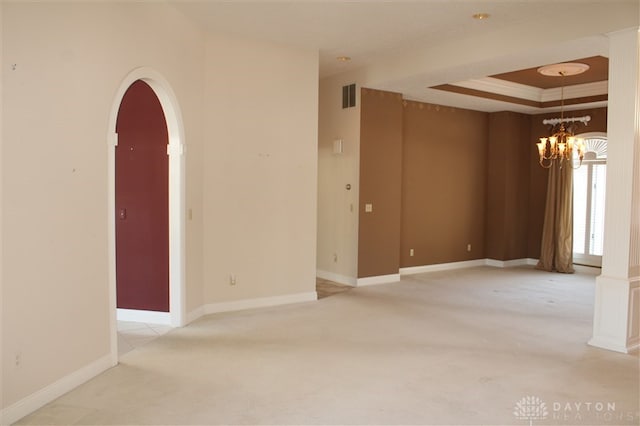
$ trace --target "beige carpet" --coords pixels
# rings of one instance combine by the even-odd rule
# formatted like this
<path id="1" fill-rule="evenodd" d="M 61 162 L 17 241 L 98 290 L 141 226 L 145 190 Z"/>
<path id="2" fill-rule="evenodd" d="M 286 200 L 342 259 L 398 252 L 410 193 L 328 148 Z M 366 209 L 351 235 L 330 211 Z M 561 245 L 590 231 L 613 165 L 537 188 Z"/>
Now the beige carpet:
<path id="1" fill-rule="evenodd" d="M 639 357 L 621 354 L 586 346 L 591 333 L 594 276 L 553 274 L 526 268 L 500 269 L 487 267 L 410 276 L 398 283 L 354 289 L 316 302 L 265 309 L 208 316 L 184 328 L 177 329 L 121 357 L 121 364 L 20 421 L 24 424 L 520 424 L 639 424 Z"/>

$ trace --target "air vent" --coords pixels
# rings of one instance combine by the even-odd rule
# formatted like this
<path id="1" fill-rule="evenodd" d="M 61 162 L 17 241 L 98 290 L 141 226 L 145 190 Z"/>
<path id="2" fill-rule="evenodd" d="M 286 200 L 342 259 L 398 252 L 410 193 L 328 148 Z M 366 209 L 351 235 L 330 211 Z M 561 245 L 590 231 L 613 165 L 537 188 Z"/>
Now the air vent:
<path id="1" fill-rule="evenodd" d="M 353 107 L 355 107 L 356 103 L 356 87 L 355 83 L 348 85 L 342 87 L 342 109 Z"/>

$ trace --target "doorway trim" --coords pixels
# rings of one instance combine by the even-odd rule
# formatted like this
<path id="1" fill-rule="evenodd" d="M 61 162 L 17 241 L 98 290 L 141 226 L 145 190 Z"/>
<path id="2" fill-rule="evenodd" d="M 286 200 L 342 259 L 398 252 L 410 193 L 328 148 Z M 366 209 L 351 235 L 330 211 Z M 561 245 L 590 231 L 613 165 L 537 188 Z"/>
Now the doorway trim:
<path id="1" fill-rule="evenodd" d="M 169 168 L 169 295 L 169 308 L 170 326 L 179 327 L 185 324 L 186 313 L 185 299 L 186 265 L 185 249 L 186 245 L 185 230 L 185 180 L 184 129 L 182 117 L 177 99 L 169 83 L 160 73 L 149 67 L 141 67 L 133 70 L 122 80 L 114 97 L 108 121 L 107 134 L 108 156 L 108 268 L 110 328 L 110 348 L 114 366 L 118 359 L 117 336 L 116 267 L 115 244 L 116 240 L 115 225 L 116 221 L 115 206 L 115 148 L 117 144 L 116 122 L 121 102 L 129 86 L 138 80 L 142 80 L 152 88 L 162 107 L 166 121 L 169 141 L 167 149 Z"/>

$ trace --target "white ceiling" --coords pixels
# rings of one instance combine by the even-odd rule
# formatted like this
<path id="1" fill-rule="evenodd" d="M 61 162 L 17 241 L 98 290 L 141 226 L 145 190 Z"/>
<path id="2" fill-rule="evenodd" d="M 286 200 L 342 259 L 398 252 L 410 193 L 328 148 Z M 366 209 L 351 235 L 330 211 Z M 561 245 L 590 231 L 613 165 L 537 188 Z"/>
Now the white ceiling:
<path id="1" fill-rule="evenodd" d="M 576 12 L 592 5 L 605 3 L 613 7 L 620 1 L 628 4 L 637 0 L 501 0 L 497 1 L 473 0 L 354 1 L 338 0 L 310 1 L 277 1 L 273 0 L 237 1 L 168 0 L 180 11 L 211 33 L 224 34 L 320 50 L 320 76 L 323 77 L 373 64 L 395 52 L 426 48 L 451 41 L 481 37 L 500 31 L 515 30 L 526 24 L 539 23 L 541 31 L 549 31 L 559 18 L 575 16 Z M 409 98 L 431 102 L 489 111 L 504 109 L 503 102 L 475 99 L 469 96 L 441 92 L 425 88 L 435 84 L 456 83 L 455 75 L 450 75 L 451 81 L 442 81 L 445 76 L 390 82 L 383 88 L 404 93 Z M 564 54 L 566 60 L 594 55 L 607 55 L 600 42 L 591 47 L 589 39 L 571 47 L 580 51 L 578 57 L 569 52 L 550 52 L 548 58 L 554 60 Z M 500 64 L 494 63 L 486 67 L 495 73 L 519 70 L 517 55 Z M 471 16 L 478 12 L 490 13 L 491 18 L 483 21 L 474 20 Z M 479 67 L 477 75 L 465 75 L 463 79 L 487 77 Z M 352 57 L 347 63 L 337 61 L 336 57 L 342 55 Z M 522 68 L 550 63 L 546 62 L 530 64 L 523 60 Z"/>

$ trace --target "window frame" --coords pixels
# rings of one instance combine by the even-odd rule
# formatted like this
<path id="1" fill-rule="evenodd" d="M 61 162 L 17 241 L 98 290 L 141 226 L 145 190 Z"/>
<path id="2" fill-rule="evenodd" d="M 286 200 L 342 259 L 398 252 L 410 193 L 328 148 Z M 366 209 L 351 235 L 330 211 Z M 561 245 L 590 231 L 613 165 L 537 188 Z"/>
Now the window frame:
<path id="1" fill-rule="evenodd" d="M 583 265 L 601 267 L 602 261 L 602 255 L 596 255 L 589 253 L 591 244 L 590 243 L 592 230 L 591 217 L 592 211 L 591 207 L 593 195 L 593 169 L 594 165 L 607 165 L 607 157 L 590 160 L 584 160 L 581 167 L 587 167 L 587 180 L 588 184 L 586 201 L 585 234 L 583 245 L 587 253 L 581 253 L 573 252 L 574 263 Z M 593 139 L 603 140 L 608 144 L 607 134 L 599 132 L 593 132 L 577 135 L 575 136 L 586 140 Z M 574 223 L 576 212 L 574 208 L 573 215 Z M 605 200 L 606 198 L 606 186 L 605 188 Z"/>

